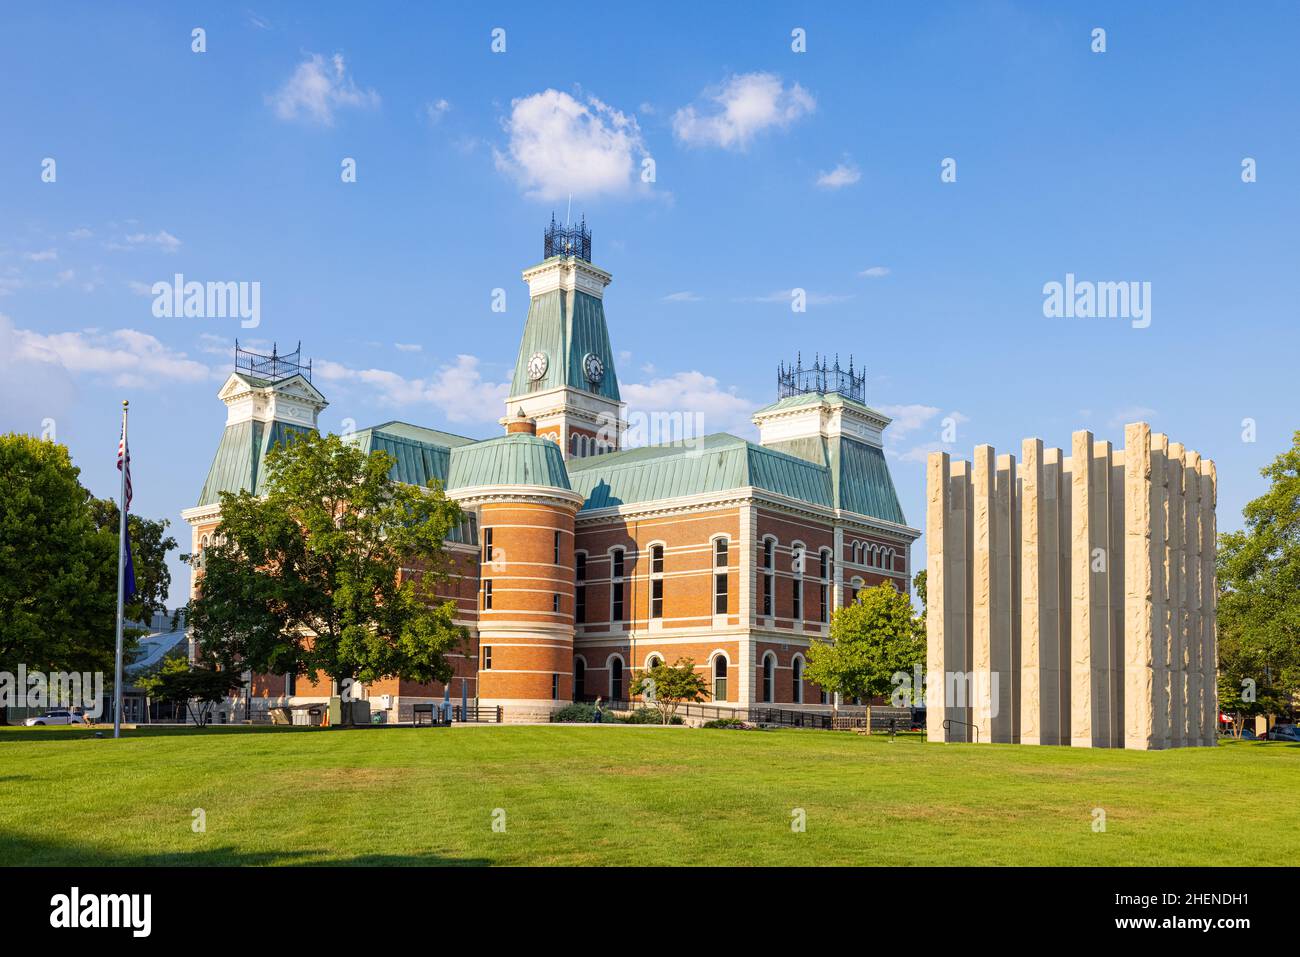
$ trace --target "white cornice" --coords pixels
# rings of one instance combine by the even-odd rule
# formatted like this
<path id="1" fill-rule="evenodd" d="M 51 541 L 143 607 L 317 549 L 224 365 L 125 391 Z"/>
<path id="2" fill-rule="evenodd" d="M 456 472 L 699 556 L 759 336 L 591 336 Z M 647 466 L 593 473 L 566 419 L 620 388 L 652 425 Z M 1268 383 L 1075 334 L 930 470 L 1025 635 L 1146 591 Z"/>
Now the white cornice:
<path id="1" fill-rule="evenodd" d="M 603 298 L 603 290 L 612 280 L 612 275 L 584 260 L 571 257 L 554 257 L 523 271 L 522 278 L 529 286 L 531 298 L 558 289 L 570 292 L 579 291 L 599 299 Z"/>
<path id="2" fill-rule="evenodd" d="M 580 509 L 585 499 L 581 494 L 568 490 L 546 486 L 518 485 L 489 485 L 461 488 L 447 491 L 446 496 L 464 506 L 471 506 L 495 503 L 516 503 L 520 502 L 564 507 L 575 512 Z"/>

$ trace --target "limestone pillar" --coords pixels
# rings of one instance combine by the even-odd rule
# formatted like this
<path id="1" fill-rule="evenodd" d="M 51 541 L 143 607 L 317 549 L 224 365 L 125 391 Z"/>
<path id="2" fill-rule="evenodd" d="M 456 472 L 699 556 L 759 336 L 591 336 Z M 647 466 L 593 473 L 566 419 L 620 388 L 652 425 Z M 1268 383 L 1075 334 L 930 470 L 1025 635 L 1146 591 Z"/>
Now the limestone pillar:
<path id="1" fill-rule="evenodd" d="M 1072 592 L 1071 535 L 1073 489 L 1070 459 L 1059 449 L 1049 449 L 1044 453 L 1044 474 L 1047 492 L 1059 491 L 1055 522 L 1057 586 L 1056 590 L 1058 634 L 1057 648 L 1059 665 L 1057 687 L 1059 714 L 1057 744 L 1068 745 L 1071 739 L 1072 697 L 1072 622 L 1071 599 Z"/>
<path id="2" fill-rule="evenodd" d="M 1088 479 L 1088 516 L 1090 545 L 1088 558 L 1091 644 L 1090 686 L 1092 699 L 1093 747 L 1107 747 L 1111 746 L 1111 696 L 1110 661 L 1111 651 L 1110 570 L 1113 560 L 1110 538 L 1111 446 L 1109 441 L 1094 441 Z"/>
<path id="3" fill-rule="evenodd" d="M 1073 493 L 1071 519 L 1071 745 L 1081 747 L 1105 746 L 1108 740 L 1104 668 L 1109 655 L 1106 600 L 1108 594 L 1105 576 L 1098 569 L 1104 567 L 1108 524 L 1105 518 L 1104 503 L 1108 486 L 1108 462 L 1104 471 L 1094 464 L 1094 443 L 1091 431 L 1078 431 L 1073 434 L 1071 464 Z"/>
<path id="4" fill-rule="evenodd" d="M 1181 747 L 1184 743 L 1184 724 L 1187 707 L 1184 662 L 1185 609 L 1186 605 L 1185 570 L 1185 523 L 1183 481 L 1185 468 L 1183 446 L 1179 443 L 1170 443 L 1167 463 L 1168 485 L 1168 561 L 1167 570 L 1169 621 L 1168 650 L 1170 747 Z"/>
<path id="5" fill-rule="evenodd" d="M 1161 571 L 1154 561 L 1155 553 L 1152 538 L 1152 449 L 1150 428 L 1145 422 L 1126 425 L 1124 492 L 1125 529 L 1124 546 L 1125 593 L 1124 698 L 1125 748 L 1145 750 L 1159 747 L 1159 734 L 1156 726 L 1160 679 L 1157 674 L 1155 645 L 1157 630 L 1152 600 L 1154 580 Z"/>
<path id="6" fill-rule="evenodd" d="M 946 579 L 947 626 L 945 692 L 951 724 L 949 740 L 970 742 L 973 738 L 973 707 L 975 695 L 971 680 L 973 665 L 972 602 L 973 536 L 973 517 L 971 471 L 970 462 L 951 462 L 949 485 L 949 514 L 945 524 L 945 547 L 953 557 Z"/>
<path id="7" fill-rule="evenodd" d="M 1020 665 L 1019 591 L 1020 587 L 1019 564 L 1020 557 L 1016 461 L 1014 455 L 1004 454 L 995 458 L 994 497 L 992 518 L 991 651 L 992 673 L 998 677 L 991 690 L 995 697 L 991 714 L 992 732 L 991 740 L 997 743 L 1015 743 L 1018 739 L 1020 711 L 1019 689 Z"/>
<path id="8" fill-rule="evenodd" d="M 1183 746 L 1197 746 L 1201 744 L 1201 731 L 1204 721 L 1202 710 L 1203 706 L 1201 663 L 1202 544 L 1200 494 L 1200 455 L 1193 451 L 1187 451 L 1184 458 L 1184 503 L 1185 525 L 1184 544 L 1185 620 L 1186 626 L 1182 636 L 1182 663 L 1185 692 L 1185 708 L 1180 729 Z"/>
<path id="9" fill-rule="evenodd" d="M 927 544 L 927 607 L 926 612 L 927 652 L 926 705 L 927 741 L 947 741 L 943 726 L 944 720 L 948 717 L 945 687 L 947 627 L 947 590 L 948 572 L 952 556 L 945 547 L 945 528 L 950 506 L 950 459 L 947 452 L 933 452 L 928 456 L 927 473 L 926 540 Z"/>
<path id="10" fill-rule="evenodd" d="M 1108 577 L 1109 645 L 1108 676 L 1108 705 L 1109 747 L 1123 748 L 1125 743 L 1124 729 L 1125 655 L 1125 485 L 1126 453 L 1124 449 L 1112 449 L 1110 457 L 1108 500 L 1109 537 L 1107 573 Z"/>
<path id="11" fill-rule="evenodd" d="M 980 445 L 975 448 L 972 464 L 973 561 L 972 574 L 972 637 L 973 655 L 971 664 L 973 701 L 972 718 L 978 743 L 993 741 L 993 720 L 1000 688 L 995 662 L 998 656 L 994 627 L 997 592 L 996 569 L 996 525 L 994 511 L 995 453 L 991 445 Z"/>
<path id="12" fill-rule="evenodd" d="M 1043 521 L 1043 442 L 1038 439 L 1025 439 L 1022 445 L 1021 482 L 1021 525 L 1022 531 L 1020 625 L 1020 707 L 1019 740 L 1022 744 L 1043 744 L 1044 728 L 1051 722 L 1045 712 L 1048 698 L 1042 648 L 1043 634 L 1043 598 L 1045 565 L 1040 527 Z"/>
<path id="13" fill-rule="evenodd" d="M 1218 722 L 1217 687 L 1217 574 L 1216 565 L 1217 531 L 1216 509 L 1217 501 L 1217 475 L 1214 461 L 1206 459 L 1199 464 L 1201 487 L 1200 491 L 1201 513 L 1202 608 L 1200 637 L 1201 649 L 1202 718 L 1201 745 L 1216 746 Z"/>
<path id="14" fill-rule="evenodd" d="M 1153 747 L 1162 749 L 1170 747 L 1169 700 L 1169 617 L 1167 567 L 1168 563 L 1167 535 L 1168 525 L 1168 482 L 1167 465 L 1169 449 L 1168 436 L 1154 432 L 1151 437 L 1151 464 L 1152 468 L 1150 520 L 1153 570 L 1152 589 L 1153 633 L 1152 639 L 1153 657 L 1153 674 L 1156 684 Z"/>

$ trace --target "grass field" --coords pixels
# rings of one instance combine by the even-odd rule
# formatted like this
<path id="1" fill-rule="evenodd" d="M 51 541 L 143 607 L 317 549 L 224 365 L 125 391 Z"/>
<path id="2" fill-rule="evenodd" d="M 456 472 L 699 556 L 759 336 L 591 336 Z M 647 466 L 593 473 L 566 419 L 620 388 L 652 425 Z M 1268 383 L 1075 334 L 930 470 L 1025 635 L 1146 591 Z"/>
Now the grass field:
<path id="1" fill-rule="evenodd" d="M 195 864 L 810 865 L 1004 864 L 1283 865 L 1300 859 L 1300 745 L 1232 741 L 1216 748 L 1147 753 L 1043 747 L 926 744 L 920 736 L 884 737 L 808 731 L 749 732 L 608 725 L 328 731 L 284 729 L 140 730 L 117 742 L 66 728 L 0 730 L 0 861 L 10 865 Z M 792 811 L 806 812 L 806 832 L 792 831 Z M 195 808 L 205 811 L 206 832 L 191 828 Z M 1095 807 L 1105 810 L 1105 833 L 1093 831 Z M 505 832 L 492 830 L 494 810 L 504 810 Z"/>

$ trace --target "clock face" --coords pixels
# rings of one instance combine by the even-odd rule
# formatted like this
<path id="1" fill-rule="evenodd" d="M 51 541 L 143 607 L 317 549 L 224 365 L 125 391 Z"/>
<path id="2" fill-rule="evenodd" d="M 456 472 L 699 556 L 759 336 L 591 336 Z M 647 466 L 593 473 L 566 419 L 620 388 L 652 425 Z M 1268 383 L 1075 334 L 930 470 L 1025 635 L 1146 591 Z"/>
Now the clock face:
<path id="1" fill-rule="evenodd" d="M 546 354 L 540 351 L 534 353 L 529 359 L 527 367 L 530 379 L 537 380 L 541 378 L 545 375 L 548 365 L 548 360 Z"/>
<path id="2" fill-rule="evenodd" d="M 589 353 L 584 357 L 583 366 L 587 379 L 594 384 L 600 383 L 603 378 L 604 372 L 604 368 L 603 363 L 599 356 Z"/>

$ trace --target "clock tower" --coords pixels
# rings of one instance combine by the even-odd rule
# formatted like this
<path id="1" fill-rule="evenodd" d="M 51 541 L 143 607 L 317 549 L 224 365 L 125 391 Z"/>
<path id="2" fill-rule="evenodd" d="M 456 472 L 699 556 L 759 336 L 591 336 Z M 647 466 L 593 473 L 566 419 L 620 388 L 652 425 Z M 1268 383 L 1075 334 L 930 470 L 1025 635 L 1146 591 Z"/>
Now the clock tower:
<path id="1" fill-rule="evenodd" d="M 523 271 L 522 277 L 529 286 L 530 305 L 502 425 L 521 417 L 535 420 L 537 436 L 556 442 L 568 459 L 619 450 L 625 421 L 603 307 L 603 291 L 613 277 L 591 263 L 591 232 L 585 225 L 560 226 L 553 219 L 544 234 L 544 261 Z"/>

